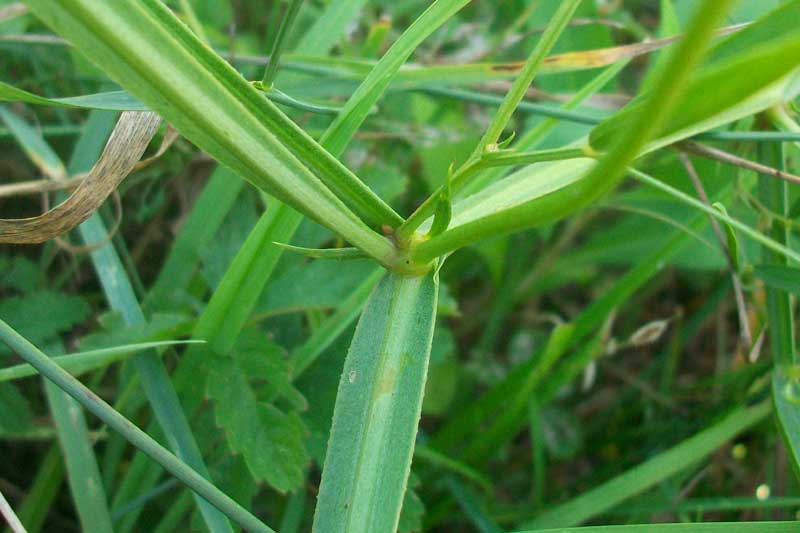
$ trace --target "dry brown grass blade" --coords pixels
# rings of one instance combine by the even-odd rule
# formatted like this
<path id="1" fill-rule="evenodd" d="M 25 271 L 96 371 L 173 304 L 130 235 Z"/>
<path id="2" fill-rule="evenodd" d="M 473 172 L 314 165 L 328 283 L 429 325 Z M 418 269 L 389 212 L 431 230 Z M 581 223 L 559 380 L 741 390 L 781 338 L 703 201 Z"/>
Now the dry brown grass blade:
<path id="1" fill-rule="evenodd" d="M 22 219 L 0 219 L 0 242 L 7 243 L 32 244 L 39 243 L 52 239 L 70 230 L 91 216 L 94 212 L 117 187 L 122 180 L 134 169 L 155 133 L 160 123 L 160 117 L 153 112 L 125 112 L 121 116 L 105 147 L 101 156 L 88 175 L 68 199 L 40 216 Z"/>
<path id="2" fill-rule="evenodd" d="M 73 189 L 77 188 L 85 178 L 87 174 L 81 174 L 76 176 L 56 181 L 49 179 L 35 180 L 13 183 L 12 184 L 0 185 L 0 198 L 14 196 L 38 194 L 54 191 Z"/>
<path id="3" fill-rule="evenodd" d="M 564 53 L 551 56 L 544 60 L 542 72 L 552 72 L 567 71 L 582 68 L 595 68 L 609 65 L 621 60 L 634 58 L 657 50 L 680 40 L 683 36 L 679 35 L 671 37 L 627 45 L 591 50 Z M 718 30 L 714 35 L 719 36 L 726 35 L 744 28 L 748 23 L 729 26 Z"/>

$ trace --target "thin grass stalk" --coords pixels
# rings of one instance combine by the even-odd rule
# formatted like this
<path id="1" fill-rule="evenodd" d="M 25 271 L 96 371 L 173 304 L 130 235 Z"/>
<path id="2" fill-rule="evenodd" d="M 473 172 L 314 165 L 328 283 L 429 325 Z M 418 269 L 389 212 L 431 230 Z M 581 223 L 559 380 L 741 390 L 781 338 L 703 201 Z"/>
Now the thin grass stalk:
<path id="1" fill-rule="evenodd" d="M 673 107 L 677 104 L 693 69 L 702 57 L 716 25 L 723 18 L 732 0 L 706 0 L 696 9 L 684 39 L 679 44 L 654 83 L 652 92 L 622 131 L 614 138 L 612 147 L 586 175 L 573 184 L 546 195 L 531 203 L 519 205 L 496 214 L 486 216 L 467 224 L 463 224 L 412 247 L 409 254 L 412 260 L 422 262 L 452 251 L 468 243 L 491 236 L 517 231 L 534 225 L 559 219 L 567 214 L 587 205 L 609 191 L 620 182 L 628 165 L 658 132 L 668 119 Z"/>
<path id="2" fill-rule="evenodd" d="M 204 476 L 210 477 L 166 369 L 161 359 L 154 350 L 134 356 L 133 360 L 150 405 L 171 447 L 179 457 Z M 140 326 L 146 322 L 129 279 L 121 262 L 113 247 L 108 244 L 91 252 L 91 258 L 110 308 L 120 313 L 124 322 L 130 326 Z M 102 148 L 104 136 L 108 129 L 110 115 L 95 111 L 88 121 L 85 132 L 76 145 L 68 170 L 73 174 L 83 171 L 92 164 L 94 155 Z M 77 228 L 86 244 L 107 241 L 107 232 L 100 216 L 96 214 Z M 222 514 L 198 497 L 197 502 L 208 527 L 213 531 L 230 531 L 230 525 Z"/>
<path id="3" fill-rule="evenodd" d="M 4 322 L 0 319 L 0 339 L 27 362 L 33 366 L 45 377 L 50 380 L 114 430 L 120 433 L 135 446 L 188 486 L 195 492 L 241 526 L 250 531 L 273 533 L 271 529 L 228 496 L 221 492 L 204 477 L 159 444 L 152 438 L 119 413 L 75 378 L 62 369 L 48 357 Z"/>
<path id="4" fill-rule="evenodd" d="M 283 16 L 276 36 L 273 42 L 269 58 L 269 62 L 265 70 L 261 83 L 263 88 L 267 90 L 272 89 L 274 80 L 277 73 L 281 55 L 283 51 L 287 37 L 302 4 L 304 0 L 290 0 L 289 6 Z"/>
<path id="5" fill-rule="evenodd" d="M 568 0 L 560 3 L 547 28 L 537 43 L 499 107 L 490 124 L 466 163 L 461 168 L 468 167 L 473 163 L 480 160 L 483 153 L 492 145 L 496 145 L 500 136 L 524 97 L 546 57 L 552 49 L 580 3 L 580 0 Z M 438 198 L 441 193 L 441 187 L 431 195 L 401 226 L 398 231 L 398 237 L 401 241 L 408 240 L 423 221 L 432 215 Z M 457 171 L 449 185 L 456 192 L 468 183 L 468 178 L 475 175 Z"/>

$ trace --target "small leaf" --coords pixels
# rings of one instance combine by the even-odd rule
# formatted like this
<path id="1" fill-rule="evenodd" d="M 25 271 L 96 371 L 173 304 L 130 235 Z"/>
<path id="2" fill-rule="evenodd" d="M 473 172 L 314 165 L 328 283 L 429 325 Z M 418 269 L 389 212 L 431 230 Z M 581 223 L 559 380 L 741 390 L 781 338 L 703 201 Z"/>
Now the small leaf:
<path id="1" fill-rule="evenodd" d="M 312 258 L 319 259 L 336 259 L 340 260 L 351 259 L 363 259 L 368 257 L 364 252 L 357 248 L 352 247 L 323 249 L 300 247 L 278 242 L 273 242 L 273 244 L 289 251 Z"/>
<path id="2" fill-rule="evenodd" d="M 452 216 L 452 207 L 451 180 L 453 172 L 453 164 L 448 170 L 446 181 L 439 194 L 434 218 L 429 232 L 427 237 L 432 237 L 440 234 L 446 230 L 450 223 Z"/>
<path id="3" fill-rule="evenodd" d="M 757 265 L 754 270 L 754 274 L 770 287 L 792 293 L 800 294 L 800 269 L 785 266 L 775 265 Z"/>
<path id="4" fill-rule="evenodd" d="M 741 265 L 739 257 L 739 244 L 733 227 L 724 221 L 721 221 L 724 226 L 726 234 L 728 253 L 735 270 L 739 273 L 741 270 Z M 726 216 L 729 214 L 723 204 L 719 202 L 715 202 L 712 206 Z"/>

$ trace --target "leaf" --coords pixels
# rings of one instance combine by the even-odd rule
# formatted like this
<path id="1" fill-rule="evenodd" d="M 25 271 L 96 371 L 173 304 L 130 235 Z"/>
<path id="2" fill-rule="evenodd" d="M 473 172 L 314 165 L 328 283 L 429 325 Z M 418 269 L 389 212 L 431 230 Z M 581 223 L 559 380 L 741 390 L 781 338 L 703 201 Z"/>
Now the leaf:
<path id="1" fill-rule="evenodd" d="M 776 265 L 767 265 L 764 264 L 755 266 L 754 273 L 757 277 L 763 280 L 767 286 L 784 291 L 793 293 L 800 294 L 800 269 L 786 266 Z"/>
<path id="2" fill-rule="evenodd" d="M 69 330 L 89 317 L 90 309 L 86 301 L 79 297 L 49 290 L 42 290 L 26 294 L 24 297 L 13 297 L 0 299 L 0 317 L 6 320 L 11 326 L 36 343 L 42 343 L 51 339 L 58 334 Z"/>
<path id="3" fill-rule="evenodd" d="M 246 351 L 228 356 L 210 355 L 206 363 L 208 367 L 207 395 L 213 400 L 217 425 L 224 430 L 227 441 L 232 450 L 241 453 L 255 480 L 264 480 L 281 493 L 298 488 L 304 482 L 304 471 L 309 459 L 304 444 L 305 427 L 296 412 L 284 413 L 272 404 L 260 401 L 252 384 L 252 378 L 265 376 L 252 376 L 249 372 L 257 362 L 252 359 L 253 352 Z M 262 357 L 273 357 L 277 354 L 263 351 L 258 355 Z"/>
<path id="4" fill-rule="evenodd" d="M 350 260 L 357 259 L 363 259 L 367 257 L 362 251 L 357 248 L 352 247 L 336 248 L 310 248 L 290 245 L 285 243 L 273 242 L 273 244 L 286 250 L 292 252 L 308 257 L 316 259 Z"/>
<path id="5" fill-rule="evenodd" d="M 373 292 L 360 319 L 346 359 L 339 386 L 314 520 L 314 530 L 329 532 L 372 531 L 395 531 L 399 521 L 418 425 L 434 325 L 438 283 L 434 272 L 421 277 L 411 278 L 391 275 L 383 279 Z M 380 452 L 391 448 L 391 453 Z"/>
<path id="6" fill-rule="evenodd" d="M 0 81 L 0 101 L 23 102 L 41 105 L 82 108 L 118 111 L 148 111 L 147 107 L 126 91 L 116 91 L 61 98 L 45 98 L 12 86 Z"/>

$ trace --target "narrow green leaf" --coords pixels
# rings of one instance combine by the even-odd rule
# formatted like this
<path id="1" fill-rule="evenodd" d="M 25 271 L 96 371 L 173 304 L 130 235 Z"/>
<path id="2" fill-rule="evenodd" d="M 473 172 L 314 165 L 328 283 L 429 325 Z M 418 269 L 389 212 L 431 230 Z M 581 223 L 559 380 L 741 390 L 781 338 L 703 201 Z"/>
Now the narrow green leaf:
<path id="1" fill-rule="evenodd" d="M 90 371 L 124 359 L 129 356 L 149 349 L 191 343 L 196 343 L 202 341 L 160 341 L 126 345 L 75 353 L 53 357 L 53 361 L 75 377 Z M 28 364 L 21 364 L 0 369 L 0 382 L 10 381 L 36 375 L 36 369 Z"/>
<path id="2" fill-rule="evenodd" d="M 114 531 L 105 492 L 89 434 L 87 423 L 80 404 L 51 382 L 43 379 L 46 394 L 54 420 L 59 441 L 66 464 L 68 482 L 81 526 L 84 531 L 96 531 L 100 533 L 110 533 Z"/>
<path id="3" fill-rule="evenodd" d="M 292 27 L 295 18 L 302 4 L 302 0 L 291 0 L 284 14 L 276 36 L 273 42 L 270 54 L 269 62 L 267 66 L 261 83 L 267 90 L 271 89 L 276 75 L 280 59 L 287 36 Z"/>
<path id="4" fill-rule="evenodd" d="M 318 259 L 336 259 L 340 260 L 353 259 L 362 259 L 367 257 L 362 251 L 357 248 L 350 247 L 340 248 L 310 248 L 295 246 L 283 243 L 273 242 L 274 245 L 282 248 L 285 250 L 299 254 L 308 257 Z"/>
<path id="5" fill-rule="evenodd" d="M 390 275 L 377 286 L 361 317 L 346 360 L 339 387 L 314 521 L 314 530 L 330 532 L 371 531 L 394 531 L 397 527 L 409 472 L 420 413 L 434 324 L 438 289 L 436 274 L 432 272 L 422 277 L 410 278 Z M 381 453 L 391 447 L 392 453 Z"/>
<path id="6" fill-rule="evenodd" d="M 445 184 L 439 191 L 434 217 L 431 226 L 427 236 L 432 237 L 438 235 L 446 230 L 451 222 L 452 214 L 452 195 L 451 190 L 452 164 L 446 178 Z"/>
<path id="7" fill-rule="evenodd" d="M 23 102 L 41 105 L 96 109 L 115 111 L 145 111 L 149 110 L 141 102 L 126 91 L 118 91 L 61 98 L 45 98 L 14 87 L 0 81 L 0 101 Z"/>
<path id="8" fill-rule="evenodd" d="M 354 20 L 366 3 L 366 0 L 349 0 L 345 2 L 330 2 L 314 23 L 305 33 L 295 51 L 301 54 L 324 54 L 330 51 L 341 37 L 344 29 Z"/>
<path id="9" fill-rule="evenodd" d="M 488 146 L 496 143 L 534 79 L 546 57 L 550 52 L 572 17 L 581 0 L 566 0 L 559 3 L 556 11 L 513 83 L 483 136 L 476 147 L 472 157 L 477 157 Z"/>
<path id="10" fill-rule="evenodd" d="M 35 477 L 31 485 L 26 491 L 26 496 L 18 510 L 18 515 L 28 533 L 39 533 L 55 498 L 60 492 L 65 474 L 63 463 L 58 446 L 52 446 L 40 463 Z"/>
<path id="11" fill-rule="evenodd" d="M 607 511 L 631 497 L 644 491 L 698 461 L 702 460 L 723 444 L 766 418 L 772 409 L 767 402 L 751 407 L 735 410 L 722 420 L 684 441 L 620 475 L 569 501 L 550 509 L 535 519 L 520 526 L 521 529 L 542 529 L 560 527 L 564 528 L 580 524 Z"/>

